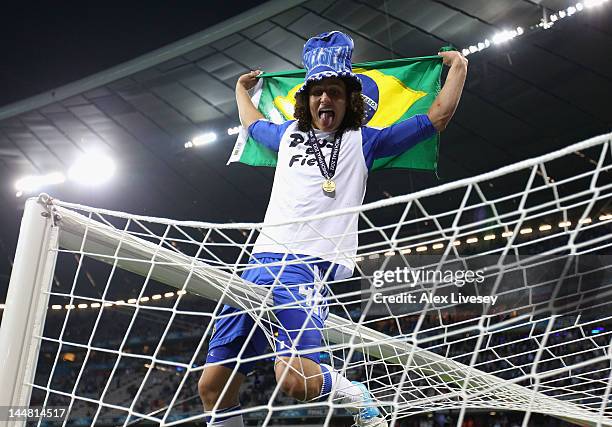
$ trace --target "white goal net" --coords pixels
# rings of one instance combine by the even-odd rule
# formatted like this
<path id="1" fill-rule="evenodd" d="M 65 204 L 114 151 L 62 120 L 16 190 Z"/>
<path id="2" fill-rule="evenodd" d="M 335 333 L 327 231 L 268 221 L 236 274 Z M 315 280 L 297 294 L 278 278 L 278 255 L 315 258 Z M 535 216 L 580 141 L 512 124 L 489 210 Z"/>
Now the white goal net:
<path id="1" fill-rule="evenodd" d="M 585 425 L 612 425 L 611 387 L 612 334 L 612 156 L 611 135 L 603 135 L 553 153 L 472 178 L 346 210 L 294 221 L 304 227 L 340 214 L 359 217 L 359 246 L 352 278 L 319 282 L 325 290 L 308 294 L 313 307 L 327 307 L 330 313 L 323 328 L 324 344 L 318 349 L 321 359 L 350 379 L 365 383 L 389 424 L 398 426 L 407 419 L 422 420 L 429 425 L 462 425 L 482 415 L 506 425 L 558 425 L 551 422 Z M 266 335 L 270 348 L 266 354 L 236 357 L 236 363 L 255 363 L 242 387 L 240 410 L 246 425 L 313 424 L 331 426 L 352 424 L 346 407 L 333 401 L 298 402 L 282 394 L 273 376 L 276 334 L 279 327 L 271 286 L 254 285 L 240 277 L 248 268 L 254 243 L 264 224 L 217 224 L 152 218 L 67 203 L 42 196 L 27 202 L 0 335 L 0 383 L 0 406 L 65 406 L 68 414 L 60 421 L 40 421 L 38 425 L 172 425 L 205 420 L 197 386 L 214 326 L 225 303 L 249 315 Z M 322 257 L 336 263 L 342 254 L 330 253 Z M 331 240 L 344 238 L 340 229 L 337 236 L 319 236 Z"/>

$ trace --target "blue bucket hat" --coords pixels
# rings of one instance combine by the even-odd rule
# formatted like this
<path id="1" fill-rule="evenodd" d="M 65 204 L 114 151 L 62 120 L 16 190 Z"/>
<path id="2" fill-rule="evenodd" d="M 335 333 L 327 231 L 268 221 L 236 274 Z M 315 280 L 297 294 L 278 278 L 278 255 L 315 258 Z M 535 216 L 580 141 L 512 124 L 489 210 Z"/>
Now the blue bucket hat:
<path id="1" fill-rule="evenodd" d="M 305 44 L 303 50 L 303 64 L 306 70 L 306 76 L 304 84 L 299 88 L 296 94 L 301 93 L 311 81 L 315 81 L 330 77 L 345 77 L 351 79 L 360 90 L 362 86 L 360 79 L 352 71 L 351 59 L 354 46 L 353 41 L 351 37 L 339 31 L 332 31 L 323 33 L 309 39 Z"/>

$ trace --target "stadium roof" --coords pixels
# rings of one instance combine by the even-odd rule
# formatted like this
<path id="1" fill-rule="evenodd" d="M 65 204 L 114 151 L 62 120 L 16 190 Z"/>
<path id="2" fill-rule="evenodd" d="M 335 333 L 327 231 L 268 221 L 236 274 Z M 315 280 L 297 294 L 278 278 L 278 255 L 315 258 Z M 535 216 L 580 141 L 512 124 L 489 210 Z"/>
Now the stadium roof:
<path id="1" fill-rule="evenodd" d="M 486 171 L 559 148 L 611 129 L 612 57 L 612 23 L 610 2 L 558 21 L 548 31 L 536 26 L 542 17 L 576 4 L 571 0 L 440 0 L 364 1 L 281 0 L 269 2 L 187 38 L 87 78 L 34 97 L 0 108 L 0 175 L 4 208 L 0 217 L 5 225 L 0 233 L 0 241 L 12 247 L 24 198 L 16 198 L 13 184 L 20 176 L 67 170 L 77 155 L 92 147 L 104 148 L 118 161 L 118 171 L 113 181 L 104 188 L 93 190 L 66 184 L 47 189 L 55 198 L 141 214 L 222 222 L 262 220 L 270 189 L 274 170 L 241 165 L 225 166 L 235 139 L 225 131 L 239 122 L 233 92 L 237 76 L 252 68 L 274 71 L 301 68 L 301 49 L 308 36 L 336 28 L 352 35 L 356 43 L 354 62 L 435 54 L 440 47 L 450 44 L 463 48 L 491 38 L 497 31 L 522 27 L 525 33 L 519 38 L 470 55 L 468 79 L 459 110 L 441 140 L 439 177 L 425 172 L 383 171 L 372 175 L 367 200 L 401 194 Z M 184 142 L 205 131 L 215 131 L 220 138 L 212 145 L 186 150 Z M 589 161 L 577 156 L 577 162 Z"/>

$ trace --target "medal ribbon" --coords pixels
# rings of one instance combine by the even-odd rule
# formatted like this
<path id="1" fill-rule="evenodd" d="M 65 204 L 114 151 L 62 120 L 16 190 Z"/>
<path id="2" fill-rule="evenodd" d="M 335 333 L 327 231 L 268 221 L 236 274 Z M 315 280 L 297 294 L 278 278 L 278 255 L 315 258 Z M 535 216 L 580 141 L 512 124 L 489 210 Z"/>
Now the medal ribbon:
<path id="1" fill-rule="evenodd" d="M 334 139 L 329 166 L 326 164 L 325 159 L 320 146 L 312 128 L 311 128 L 308 133 L 310 144 L 313 150 L 321 173 L 326 180 L 331 180 L 335 174 L 338 160 L 342 135 L 342 132 L 337 132 Z"/>

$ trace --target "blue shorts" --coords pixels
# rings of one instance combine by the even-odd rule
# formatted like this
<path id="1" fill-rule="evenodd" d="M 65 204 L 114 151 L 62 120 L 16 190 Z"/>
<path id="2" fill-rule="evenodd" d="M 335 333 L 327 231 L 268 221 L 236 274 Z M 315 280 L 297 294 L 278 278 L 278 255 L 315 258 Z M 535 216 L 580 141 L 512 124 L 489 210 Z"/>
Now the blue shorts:
<path id="1" fill-rule="evenodd" d="M 269 352 L 269 341 L 267 337 L 274 336 L 276 353 L 281 356 L 299 355 L 319 363 L 319 351 L 308 352 L 309 349 L 320 347 L 322 342 L 321 330 L 327 317 L 328 312 L 327 301 L 328 291 L 322 279 L 333 280 L 337 266 L 327 261 L 316 260 L 300 263 L 283 264 L 283 259 L 287 261 L 298 259 L 292 255 L 266 253 L 256 255 L 249 262 L 253 267 L 244 271 L 241 277 L 255 284 L 271 288 L 274 304 L 274 313 L 279 323 L 272 325 L 267 320 L 267 316 L 261 316 L 261 325 L 257 326 L 251 316 L 259 313 L 243 313 L 241 309 L 225 305 L 215 323 L 213 334 L 209 346 L 206 363 L 219 362 L 237 357 L 244 346 L 245 348 L 239 359 L 262 355 Z M 239 362 L 238 371 L 245 374 L 251 371 L 255 361 Z M 236 362 L 232 361 L 222 365 L 232 368 L 236 366 Z M 248 342 L 247 338 L 253 328 L 256 328 Z M 279 265 L 270 266 L 271 262 Z"/>

